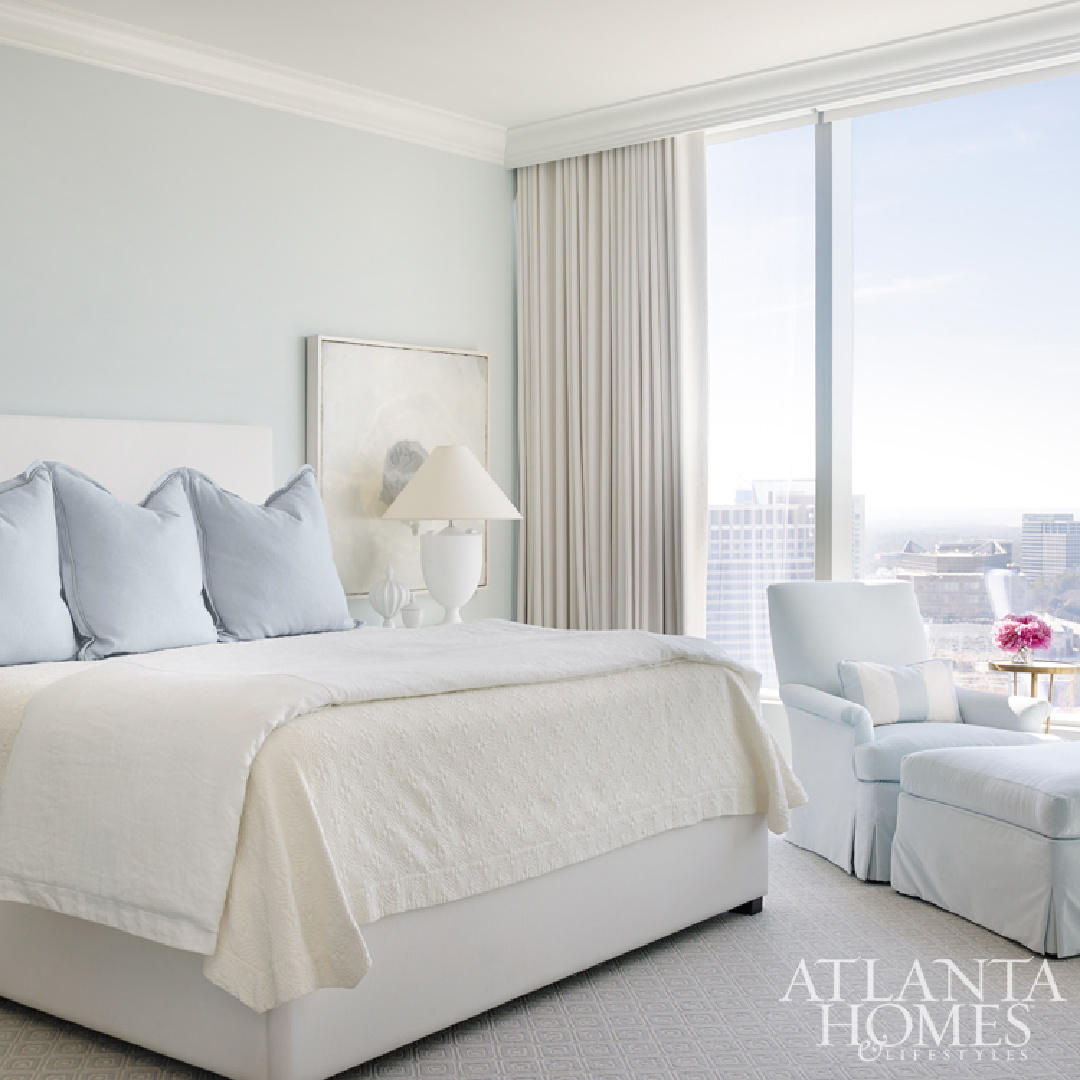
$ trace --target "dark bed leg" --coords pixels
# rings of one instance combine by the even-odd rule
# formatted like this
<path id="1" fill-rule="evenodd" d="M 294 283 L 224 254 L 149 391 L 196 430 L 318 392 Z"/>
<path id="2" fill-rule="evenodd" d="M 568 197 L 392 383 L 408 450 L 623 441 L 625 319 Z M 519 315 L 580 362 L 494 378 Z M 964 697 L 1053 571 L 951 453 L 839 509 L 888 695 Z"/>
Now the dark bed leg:
<path id="1" fill-rule="evenodd" d="M 756 915 L 761 913 L 763 909 L 763 897 L 757 897 L 742 904 L 732 909 L 733 913 L 744 915 Z"/>

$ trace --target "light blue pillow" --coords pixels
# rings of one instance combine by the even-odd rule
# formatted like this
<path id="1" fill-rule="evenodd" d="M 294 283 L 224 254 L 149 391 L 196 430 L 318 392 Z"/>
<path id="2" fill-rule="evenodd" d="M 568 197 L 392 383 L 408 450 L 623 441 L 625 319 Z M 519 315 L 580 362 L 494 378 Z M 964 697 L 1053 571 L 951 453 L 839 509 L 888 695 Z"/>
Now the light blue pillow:
<path id="1" fill-rule="evenodd" d="M 60 546 L 60 564 L 65 596 L 80 637 L 79 659 L 99 659 L 120 653 L 135 653 L 216 642 L 215 626 L 202 597 L 202 575 L 198 539 L 181 469 L 164 475 L 139 506 L 123 501 L 77 470 L 55 463 L 51 466 Z"/>
<path id="2" fill-rule="evenodd" d="M 904 722 L 926 721 L 952 723 L 961 721 L 950 664 L 941 658 L 903 666 L 891 666 L 868 662 L 839 661 L 838 668 L 842 697 L 866 707 L 875 726 Z"/>
<path id="3" fill-rule="evenodd" d="M 221 640 L 244 640 L 350 629 L 356 625 L 349 615 L 347 602 L 334 562 L 325 514 L 312 467 L 304 466 L 260 507 L 226 491 L 200 472 L 188 470 L 189 489 L 202 547 L 205 590 Z"/>
<path id="4" fill-rule="evenodd" d="M 72 619 L 62 598 L 52 480 L 46 465 L 36 462 L 18 477 L 0 484 L 0 666 L 74 659 L 76 648 Z"/>

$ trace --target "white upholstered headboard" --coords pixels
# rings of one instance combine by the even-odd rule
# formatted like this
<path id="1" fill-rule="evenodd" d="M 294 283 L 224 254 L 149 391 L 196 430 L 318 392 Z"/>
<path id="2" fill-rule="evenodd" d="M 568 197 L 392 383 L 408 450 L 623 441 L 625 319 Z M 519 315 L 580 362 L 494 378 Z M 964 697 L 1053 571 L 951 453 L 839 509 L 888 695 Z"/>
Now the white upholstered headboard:
<path id="1" fill-rule="evenodd" d="M 226 424 L 85 419 L 0 415 L 0 481 L 17 475 L 36 459 L 60 461 L 83 471 L 119 497 L 134 502 L 143 499 L 159 475 L 174 467 L 187 466 L 205 472 L 223 487 L 251 501 L 262 502 L 273 489 L 272 432 L 268 427 Z"/>

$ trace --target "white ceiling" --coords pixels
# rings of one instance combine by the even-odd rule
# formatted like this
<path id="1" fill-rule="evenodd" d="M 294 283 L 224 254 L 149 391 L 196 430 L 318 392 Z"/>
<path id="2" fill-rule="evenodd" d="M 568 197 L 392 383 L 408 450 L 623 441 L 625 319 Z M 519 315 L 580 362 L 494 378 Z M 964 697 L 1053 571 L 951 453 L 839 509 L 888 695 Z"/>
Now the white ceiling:
<path id="1" fill-rule="evenodd" d="M 854 50 L 1042 6 L 1026 0 L 66 0 L 63 8 L 169 35 L 511 128 L 749 72 Z"/>

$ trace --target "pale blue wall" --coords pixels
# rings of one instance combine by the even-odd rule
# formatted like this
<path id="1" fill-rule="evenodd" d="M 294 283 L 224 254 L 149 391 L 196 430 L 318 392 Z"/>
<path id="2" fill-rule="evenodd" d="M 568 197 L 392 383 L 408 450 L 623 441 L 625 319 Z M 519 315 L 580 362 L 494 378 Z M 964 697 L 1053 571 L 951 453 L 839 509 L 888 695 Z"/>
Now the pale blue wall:
<path id="1" fill-rule="evenodd" d="M 274 428 L 276 474 L 280 480 L 304 460 L 303 337 L 315 333 L 482 350 L 491 356 L 493 474 L 509 493 L 513 486 L 512 267 L 512 184 L 510 174 L 498 166 L 52 57 L 0 46 L 0 412 L 72 416 L 263 423 Z M 480 593 L 468 609 L 471 615 L 512 613 L 511 526 L 492 527 L 491 588 Z"/>

